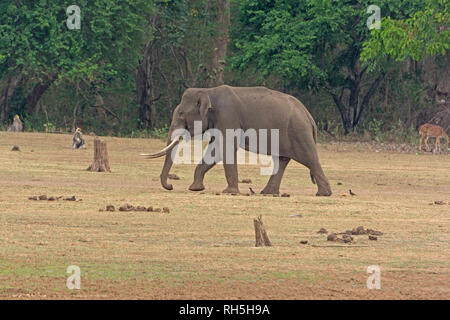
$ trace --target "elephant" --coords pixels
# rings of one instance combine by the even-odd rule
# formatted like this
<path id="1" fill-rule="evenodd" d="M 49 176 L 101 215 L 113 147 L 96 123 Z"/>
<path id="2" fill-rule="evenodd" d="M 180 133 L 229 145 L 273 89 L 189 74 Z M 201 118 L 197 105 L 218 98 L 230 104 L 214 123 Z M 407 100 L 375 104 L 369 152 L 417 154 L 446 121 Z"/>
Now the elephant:
<path id="1" fill-rule="evenodd" d="M 263 87 L 234 87 L 225 85 L 211 88 L 189 88 L 185 90 L 180 103 L 174 110 L 169 131 L 167 146 L 162 150 L 154 154 L 141 154 L 150 158 L 155 158 L 165 156 L 165 160 L 160 177 L 161 185 L 168 190 L 172 190 L 173 186 L 167 182 L 168 176 L 173 163 L 171 152 L 181 140 L 180 136 L 171 137 L 177 129 L 185 129 L 194 137 L 194 121 L 200 121 L 202 133 L 213 128 L 224 133 L 227 129 L 242 130 L 254 129 L 258 130 L 263 129 L 269 130 L 278 129 L 279 137 L 279 149 L 277 155 L 272 155 L 269 148 L 265 153 L 278 159 L 278 171 L 271 175 L 267 184 L 260 194 L 278 194 L 283 174 L 289 162 L 293 159 L 310 169 L 311 180 L 318 185 L 317 196 L 330 196 L 332 192 L 328 180 L 321 167 L 316 147 L 317 137 L 317 128 L 314 120 L 303 104 L 293 96 Z M 239 193 L 237 163 L 221 157 L 228 186 L 222 193 Z M 192 191 L 201 191 L 205 189 L 203 182 L 205 174 L 218 162 L 207 163 L 204 159 L 196 166 L 193 182 L 188 189 Z M 225 151 L 227 142 L 222 142 L 221 148 Z M 243 149 L 250 151 L 248 145 L 244 142 Z M 234 146 L 233 151 L 235 155 L 239 146 Z M 215 142 L 211 139 L 209 146 Z"/>

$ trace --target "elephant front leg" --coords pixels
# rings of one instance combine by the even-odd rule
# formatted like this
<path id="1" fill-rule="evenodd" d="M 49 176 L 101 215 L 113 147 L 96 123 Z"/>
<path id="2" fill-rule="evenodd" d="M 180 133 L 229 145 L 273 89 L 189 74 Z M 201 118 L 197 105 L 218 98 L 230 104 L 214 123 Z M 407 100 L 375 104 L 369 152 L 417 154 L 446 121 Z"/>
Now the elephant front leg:
<path id="1" fill-rule="evenodd" d="M 238 186 L 238 182 L 237 159 L 237 142 L 231 143 L 229 141 L 225 141 L 222 151 L 222 157 L 224 164 L 223 163 L 226 179 L 228 184 L 227 188 L 222 191 L 224 193 L 240 193 Z"/>
<path id="2" fill-rule="evenodd" d="M 194 175 L 194 181 L 189 188 L 189 190 L 194 191 L 201 191 L 205 189 L 203 182 L 205 174 L 212 168 L 216 165 L 216 163 L 208 164 L 202 162 L 201 164 L 197 165 Z"/>
<path id="3" fill-rule="evenodd" d="M 275 174 L 271 175 L 271 176 L 266 186 L 261 192 L 261 194 L 280 194 L 279 190 L 282 178 L 285 170 L 290 160 L 290 158 L 283 157 L 279 157 L 279 163 L 278 170 Z"/>
<path id="4" fill-rule="evenodd" d="M 216 140 L 212 138 L 204 155 L 201 163 L 197 165 L 194 175 L 194 181 L 189 188 L 189 190 L 194 191 L 201 191 L 205 189 L 203 182 L 205 174 L 217 164 L 217 162 L 221 161 L 221 154 L 219 153 L 216 154 L 218 145 L 214 141 Z"/>
<path id="5" fill-rule="evenodd" d="M 238 186 L 238 177 L 237 164 L 235 163 L 233 164 L 224 164 L 224 168 L 227 182 L 228 184 L 227 188 L 222 191 L 224 193 L 240 193 Z"/>

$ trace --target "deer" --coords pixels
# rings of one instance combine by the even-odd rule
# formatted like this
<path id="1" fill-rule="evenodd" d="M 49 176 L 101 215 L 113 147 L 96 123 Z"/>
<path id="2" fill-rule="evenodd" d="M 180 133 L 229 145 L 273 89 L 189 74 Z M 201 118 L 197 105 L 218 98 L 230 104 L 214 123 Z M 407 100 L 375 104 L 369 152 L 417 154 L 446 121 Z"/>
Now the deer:
<path id="1" fill-rule="evenodd" d="M 425 124 L 424 124 L 419 127 L 420 139 L 419 150 L 423 149 L 422 148 L 422 143 L 425 137 L 425 145 L 427 150 L 430 150 L 429 145 L 427 144 L 429 137 L 435 137 L 436 139 L 435 149 L 434 152 L 438 151 L 441 152 L 440 142 L 440 138 L 442 138 L 446 139 L 447 143 L 447 149 L 450 145 L 449 142 L 449 138 L 447 134 L 445 132 L 443 128 L 437 125 L 427 123 Z"/>

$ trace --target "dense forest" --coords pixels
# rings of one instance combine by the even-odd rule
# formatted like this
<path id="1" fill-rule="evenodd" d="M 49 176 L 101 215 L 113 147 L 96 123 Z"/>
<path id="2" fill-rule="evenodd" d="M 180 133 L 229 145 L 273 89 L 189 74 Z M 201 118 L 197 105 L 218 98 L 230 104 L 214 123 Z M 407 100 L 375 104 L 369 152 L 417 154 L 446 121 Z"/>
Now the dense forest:
<path id="1" fill-rule="evenodd" d="M 380 140 L 415 141 L 417 127 L 424 122 L 439 124 L 448 132 L 450 128 L 449 79 L 449 0 L 217 0 L 78 0 L 70 2 L 59 0 L 1 0 L 0 8 L 0 127 L 5 129 L 17 113 L 23 121 L 25 131 L 72 132 L 78 127 L 102 135 L 135 136 L 164 136 L 170 123 L 171 115 L 185 89 L 191 87 L 210 87 L 226 84 L 236 86 L 264 86 L 291 94 L 300 99 L 314 116 L 323 137 L 333 138 L 354 137 Z M 73 4 L 79 8 L 79 27 L 75 26 L 77 10 L 68 7 Z"/>

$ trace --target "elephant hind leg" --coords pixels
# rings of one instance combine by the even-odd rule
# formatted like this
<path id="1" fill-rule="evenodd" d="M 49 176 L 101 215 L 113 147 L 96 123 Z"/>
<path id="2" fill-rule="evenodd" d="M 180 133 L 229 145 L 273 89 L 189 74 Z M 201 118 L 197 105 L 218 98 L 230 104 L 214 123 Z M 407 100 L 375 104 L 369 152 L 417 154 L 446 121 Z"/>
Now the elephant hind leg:
<path id="1" fill-rule="evenodd" d="M 286 157 L 279 157 L 279 163 L 278 170 L 275 174 L 271 176 L 267 184 L 263 190 L 262 189 L 261 194 L 279 194 L 279 190 L 283 174 L 288 164 L 291 159 Z"/>
<path id="2" fill-rule="evenodd" d="M 324 173 L 319 161 L 315 143 L 312 139 L 310 143 L 303 141 L 296 143 L 294 148 L 295 160 L 310 169 L 310 174 L 312 182 L 317 184 L 318 188 L 318 193 L 317 191 L 316 196 L 330 196 L 332 193 L 330 185 L 328 180 Z"/>
<path id="3" fill-rule="evenodd" d="M 318 187 L 318 191 L 315 196 L 330 196 L 332 193 L 328 180 L 325 175 L 320 165 L 318 162 L 309 167 L 310 171 L 311 178 L 312 176 L 316 182 Z"/>

